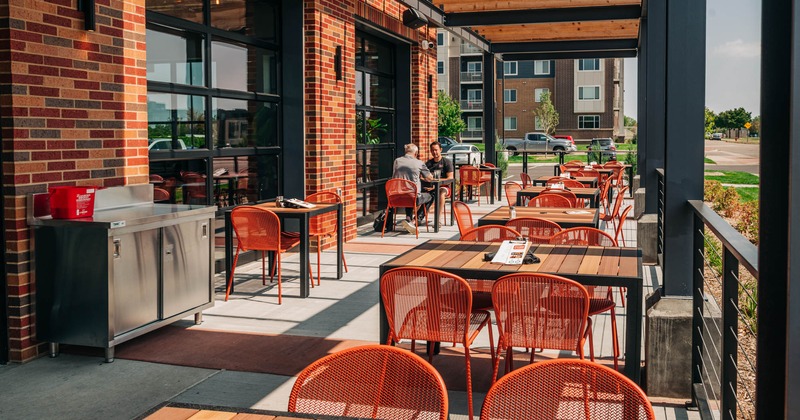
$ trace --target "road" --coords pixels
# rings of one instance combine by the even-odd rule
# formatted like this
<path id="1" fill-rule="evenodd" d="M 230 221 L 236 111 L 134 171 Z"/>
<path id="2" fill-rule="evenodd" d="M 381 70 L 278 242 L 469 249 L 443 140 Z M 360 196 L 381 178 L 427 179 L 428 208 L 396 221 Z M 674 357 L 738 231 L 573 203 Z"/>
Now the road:
<path id="1" fill-rule="evenodd" d="M 760 174 L 759 165 L 759 144 L 745 144 L 728 141 L 717 141 L 705 140 L 705 156 L 717 163 L 715 164 L 706 164 L 704 169 L 708 170 L 731 171 L 741 171 L 756 174 Z"/>

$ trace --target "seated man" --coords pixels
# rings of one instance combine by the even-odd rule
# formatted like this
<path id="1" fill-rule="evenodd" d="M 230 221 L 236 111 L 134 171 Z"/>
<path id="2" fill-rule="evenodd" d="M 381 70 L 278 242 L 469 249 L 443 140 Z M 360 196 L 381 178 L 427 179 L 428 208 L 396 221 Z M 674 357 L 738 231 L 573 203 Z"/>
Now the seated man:
<path id="1" fill-rule="evenodd" d="M 415 144 L 411 143 L 404 146 L 405 155 L 394 160 L 394 166 L 392 178 L 406 179 L 415 183 L 417 187 L 417 205 L 424 205 L 432 200 L 432 196 L 428 193 L 422 191 L 421 184 L 421 180 L 430 181 L 434 178 L 424 163 L 417 158 L 418 148 Z M 413 208 L 406 208 L 406 219 L 402 222 L 405 229 L 410 233 L 417 232 L 414 225 Z M 417 220 L 418 224 L 424 222 L 424 220 Z"/>
<path id="2" fill-rule="evenodd" d="M 425 166 L 434 174 L 435 178 L 437 174 L 440 179 L 452 179 L 454 172 L 454 168 L 452 163 L 449 159 L 442 156 L 442 151 L 441 144 L 437 141 L 433 141 L 429 147 L 432 158 L 425 162 Z M 443 205 L 448 191 L 447 187 L 441 187 L 439 190 L 439 207 L 435 211 L 441 211 Z M 432 183 L 422 182 L 422 191 L 429 192 L 432 196 L 434 187 Z M 430 203 L 425 206 L 425 214 L 428 214 Z"/>

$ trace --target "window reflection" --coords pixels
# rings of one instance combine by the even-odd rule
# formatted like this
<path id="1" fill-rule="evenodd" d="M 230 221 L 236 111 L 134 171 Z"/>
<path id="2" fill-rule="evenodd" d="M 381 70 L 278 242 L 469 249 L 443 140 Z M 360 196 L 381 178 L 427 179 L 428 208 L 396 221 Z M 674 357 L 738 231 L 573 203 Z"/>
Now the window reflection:
<path id="1" fill-rule="evenodd" d="M 277 60 L 275 52 L 255 47 L 213 40 L 212 45 L 212 87 L 224 89 L 264 93 L 277 93 Z"/>
<path id="2" fill-rule="evenodd" d="M 147 10 L 175 17 L 197 23 L 203 23 L 203 0 L 182 0 L 178 6 L 175 0 L 146 0 L 146 6 Z"/>
<path id="3" fill-rule="evenodd" d="M 206 147 L 205 122 L 205 102 L 203 97 L 186 95 L 149 92 L 148 97 L 148 138 L 150 151 L 167 150 L 186 150 Z"/>
<path id="4" fill-rule="evenodd" d="M 213 105 L 212 135 L 218 148 L 241 147 L 266 147 L 278 145 L 278 114 L 277 105 L 273 103 L 221 98 L 214 98 Z"/>
<path id="5" fill-rule="evenodd" d="M 204 85 L 204 72 L 203 68 L 204 54 L 204 46 L 203 35 L 194 33 L 177 31 L 164 28 L 158 30 L 147 29 L 146 33 L 148 45 L 158 45 L 158 48 L 147 48 L 147 80 L 188 85 L 200 86 Z"/>
<path id="6" fill-rule="evenodd" d="M 277 42 L 278 38 L 278 30 L 277 18 L 279 11 L 277 2 L 269 0 L 213 0 L 210 5 L 211 13 L 211 25 L 219 29 L 259 38 L 264 41 Z"/>

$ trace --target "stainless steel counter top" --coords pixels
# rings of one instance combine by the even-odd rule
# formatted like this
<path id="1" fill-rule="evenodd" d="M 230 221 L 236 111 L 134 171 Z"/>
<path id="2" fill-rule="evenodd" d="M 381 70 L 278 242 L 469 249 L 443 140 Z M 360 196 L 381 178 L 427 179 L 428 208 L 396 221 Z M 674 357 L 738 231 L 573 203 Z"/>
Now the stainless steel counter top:
<path id="1" fill-rule="evenodd" d="M 50 216 L 35 218 L 31 221 L 30 226 L 66 226 L 70 225 L 79 226 L 88 224 L 109 229 L 122 228 L 169 221 L 175 219 L 207 214 L 216 212 L 216 206 L 169 204 L 155 204 L 149 203 L 140 205 L 102 210 L 95 210 L 93 217 L 77 219 L 54 219 Z"/>

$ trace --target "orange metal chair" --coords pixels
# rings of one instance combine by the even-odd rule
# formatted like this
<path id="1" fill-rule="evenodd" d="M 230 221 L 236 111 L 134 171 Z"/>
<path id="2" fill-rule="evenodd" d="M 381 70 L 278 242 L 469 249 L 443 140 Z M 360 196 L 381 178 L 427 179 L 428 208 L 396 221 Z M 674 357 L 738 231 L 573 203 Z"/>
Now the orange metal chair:
<path id="1" fill-rule="evenodd" d="M 509 206 L 516 206 L 517 194 L 522 188 L 521 184 L 512 181 L 508 181 L 510 182 L 505 183 L 504 187 L 505 193 L 507 200 Z"/>
<path id="2" fill-rule="evenodd" d="M 288 408 L 289 412 L 353 418 L 446 420 L 448 416 L 448 396 L 445 384 L 440 374 L 422 358 L 405 350 L 385 345 L 367 345 L 346 349 L 319 359 L 304 369 L 298 376 L 290 393 Z"/>
<path id="3" fill-rule="evenodd" d="M 573 206 L 569 199 L 560 195 L 554 194 L 540 194 L 529 201 L 527 205 L 529 207 L 552 207 L 569 208 L 573 207 Z"/>
<path id="4" fill-rule="evenodd" d="M 564 230 L 554 235 L 551 240 L 551 244 L 583 245 L 590 246 L 615 247 L 618 245 L 612 236 L 601 230 L 588 227 L 577 227 Z M 612 331 L 614 362 L 615 369 L 618 368 L 618 358 L 620 354 L 618 339 L 615 308 L 616 304 L 614 300 L 611 287 L 601 286 L 588 286 L 587 289 L 592 297 L 590 303 L 590 316 L 609 311 Z"/>
<path id="5" fill-rule="evenodd" d="M 300 238 L 281 231 L 281 225 L 278 216 L 270 210 L 251 206 L 241 206 L 233 209 L 231 213 L 231 221 L 238 243 L 226 291 L 225 300 L 228 300 L 231 286 L 234 280 L 234 275 L 240 251 L 262 251 L 262 284 L 266 284 L 265 252 L 270 251 L 276 254 L 270 273 L 271 280 L 273 279 L 277 264 L 278 304 L 282 304 L 281 267 L 281 254 L 300 243 Z"/>
<path id="6" fill-rule="evenodd" d="M 386 182 L 385 187 L 388 203 L 386 211 L 387 215 L 392 208 L 398 209 L 401 208 L 413 208 L 413 215 L 417 215 L 419 207 L 417 200 L 418 191 L 415 183 L 411 181 L 403 179 L 391 179 Z M 384 237 L 385 229 L 388 217 L 385 217 L 381 237 Z M 415 223 L 416 234 L 417 239 L 419 232 L 419 223 Z M 393 212 L 392 222 L 394 225 L 396 215 L 398 211 Z M 428 226 L 426 222 L 426 230 Z"/>
<path id="7" fill-rule="evenodd" d="M 505 240 L 514 240 L 521 236 L 521 234 L 515 230 L 509 227 L 501 225 L 486 225 L 482 226 L 476 227 L 467 231 L 461 235 L 460 240 L 465 241 L 492 242 L 501 242 Z"/>
<path id="8" fill-rule="evenodd" d="M 544 195 L 553 194 L 561 196 L 567 199 L 570 203 L 570 207 L 578 207 L 578 200 L 576 195 L 572 192 L 564 189 L 560 189 L 552 188 L 548 187 L 539 194 Z"/>
<path id="9" fill-rule="evenodd" d="M 570 188 L 585 188 L 586 186 L 582 183 L 576 180 L 566 178 L 562 177 L 552 177 L 546 181 L 545 186 L 549 187 L 549 186 L 560 183 L 564 185 L 565 187 Z"/>
<path id="10" fill-rule="evenodd" d="M 621 187 L 617 193 L 614 204 L 613 208 L 609 213 L 608 209 L 604 212 L 599 215 L 599 219 L 606 222 L 606 223 L 611 222 L 614 229 L 616 229 L 616 224 L 615 220 L 619 217 L 619 212 L 622 204 L 624 200 L 624 195 L 628 187 Z"/>
<path id="11" fill-rule="evenodd" d="M 524 367 L 505 376 L 495 383 L 486 395 L 481 412 L 481 420 L 502 419 L 550 420 L 555 418 L 597 420 L 656 420 L 652 406 L 644 392 L 633 382 L 620 373 L 601 365 L 584 360 L 566 359 L 558 359 L 541 362 Z"/>
<path id="12" fill-rule="evenodd" d="M 461 186 L 463 188 L 467 188 L 471 195 L 473 187 L 478 187 L 478 205 L 480 205 L 481 187 L 489 182 L 489 180 L 484 180 L 482 177 L 481 171 L 476 167 L 468 165 L 464 165 L 459 168 L 459 174 Z"/>
<path id="13" fill-rule="evenodd" d="M 619 245 L 619 238 L 623 239 L 622 240 L 622 246 L 626 246 L 625 243 L 623 227 L 626 219 L 633 206 L 627 206 L 622 212 L 619 217 L 619 221 L 616 229 L 614 238 Z M 620 287 L 619 290 L 621 302 L 622 306 L 625 307 L 625 299 L 626 287 Z"/>
<path id="14" fill-rule="evenodd" d="M 526 173 L 521 171 L 520 176 L 520 177 L 523 189 L 534 185 L 533 184 L 531 177 Z"/>
<path id="15" fill-rule="evenodd" d="M 455 215 L 457 224 L 461 235 L 474 228 L 474 224 L 470 209 L 469 209 L 468 205 L 460 201 L 453 201 L 453 208 Z"/>
<path id="16" fill-rule="evenodd" d="M 446 210 L 446 201 L 452 194 L 451 190 L 449 186 L 440 186 L 439 188 L 440 200 L 440 204 L 442 208 L 442 219 L 441 224 L 446 224 L 447 211 Z M 429 213 L 426 217 L 430 220 L 434 220 L 430 216 L 430 211 L 436 211 L 436 209 L 433 209 L 433 201 L 431 202 Z M 442 198 L 441 194 L 444 194 Z"/>
<path id="17" fill-rule="evenodd" d="M 464 346 L 469 418 L 473 417 L 471 369 L 469 348 L 482 329 L 490 323 L 489 311 L 482 310 L 472 310 L 472 292 L 467 282 L 461 277 L 437 269 L 403 267 L 386 271 L 380 281 L 380 289 L 390 329 L 387 345 L 403 339 L 410 339 L 412 353 L 415 349 L 415 340 L 423 340 L 430 342 L 447 342 L 460 343 Z M 495 357 L 491 325 L 489 333 L 491 358 L 493 362 Z M 433 355 L 433 346 L 428 346 L 428 358 L 431 362 Z"/>
<path id="18" fill-rule="evenodd" d="M 321 242 L 323 238 L 332 237 L 336 235 L 337 231 L 337 218 L 336 213 L 332 212 L 326 213 L 311 217 L 309 224 L 309 237 L 316 238 L 317 248 L 317 285 L 320 285 L 321 269 L 320 271 L 321 259 Z M 333 192 L 319 192 L 306 196 L 305 201 L 313 203 L 322 203 L 329 204 L 342 202 L 340 196 Z M 345 257 L 342 252 L 342 261 L 346 272 L 348 271 Z M 313 287 L 313 272 L 312 274 L 309 260 L 309 272 L 312 278 L 311 283 Z M 337 259 L 338 257 L 338 249 L 337 251 Z"/>
<path id="19" fill-rule="evenodd" d="M 584 356 L 584 346 L 589 336 L 590 355 L 593 361 L 592 331 L 589 317 L 589 294 L 582 285 L 572 280 L 554 275 L 535 273 L 505 275 L 496 281 L 492 289 L 492 299 L 499 336 L 497 356 L 493 370 L 493 384 L 499 369 L 499 360 L 503 349 L 507 350 L 505 372 L 513 371 L 513 347 L 540 348 L 575 351 L 582 360 Z M 535 352 L 531 352 L 530 362 L 533 363 Z M 514 416 L 510 418 L 528 418 L 524 416 Z"/>
<path id="20" fill-rule="evenodd" d="M 543 219 L 528 217 L 510 219 L 505 225 L 520 233 L 520 235 L 526 238 L 533 244 L 549 244 L 552 236 L 563 229 L 557 223 Z"/>
<path id="21" fill-rule="evenodd" d="M 153 201 L 156 202 L 160 202 L 169 201 L 170 199 L 170 193 L 166 190 L 161 188 L 155 187 L 153 190 Z"/>

